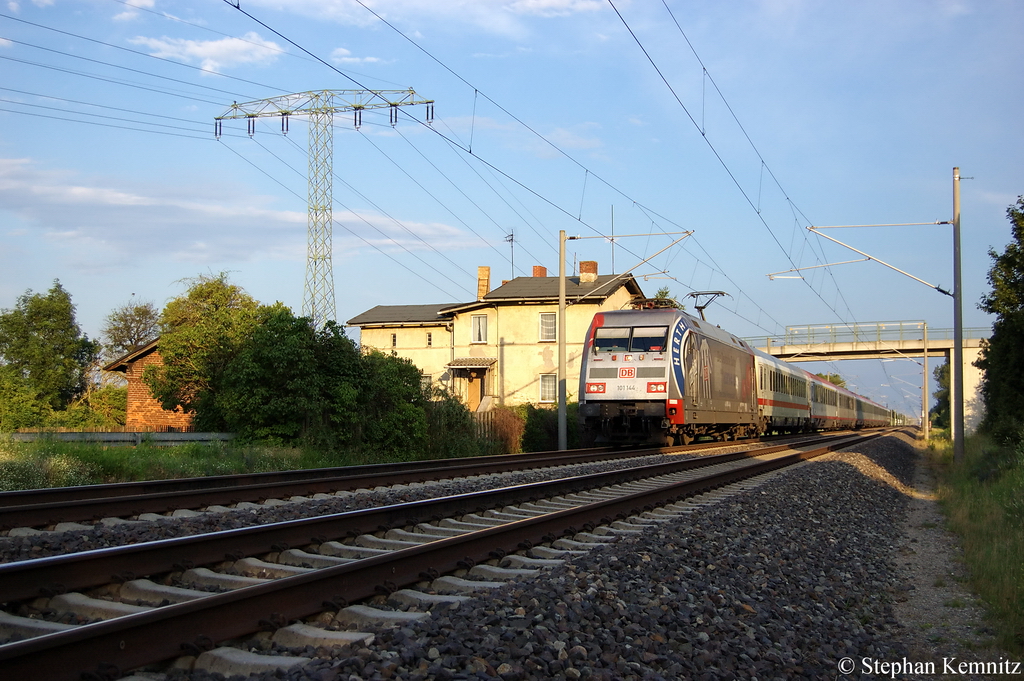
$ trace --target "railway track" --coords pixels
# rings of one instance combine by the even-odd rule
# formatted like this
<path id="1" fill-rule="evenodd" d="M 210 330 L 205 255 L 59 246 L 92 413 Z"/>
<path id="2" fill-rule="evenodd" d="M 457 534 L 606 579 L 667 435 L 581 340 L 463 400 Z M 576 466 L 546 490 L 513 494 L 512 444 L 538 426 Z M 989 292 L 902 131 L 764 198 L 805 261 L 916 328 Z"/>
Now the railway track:
<path id="1" fill-rule="evenodd" d="M 136 517 L 146 514 L 159 515 L 202 508 L 235 506 L 240 503 L 264 503 L 267 499 L 308 498 L 342 492 L 506 472 L 626 459 L 643 455 L 669 453 L 698 453 L 703 450 L 729 446 L 719 441 L 686 446 L 635 450 L 618 450 L 604 448 L 439 460 L 233 475 L 0 492 L 0 531 L 25 528 L 85 529 L 68 523 L 96 523 L 103 519 Z M 789 438 L 769 438 L 745 440 L 741 444 L 784 442 Z"/>
<path id="2" fill-rule="evenodd" d="M 358 602 L 384 595 L 424 612 L 436 601 L 452 604 L 459 599 L 442 592 L 483 587 L 478 580 L 531 576 L 563 552 L 614 539 L 615 535 L 641 529 L 626 519 L 674 502 L 865 440 L 848 436 L 790 453 L 761 450 L 673 460 L 660 464 L 260 526 L 0 565 L 0 600 L 12 611 L 0 616 L 0 630 L 27 639 L 0 645 L 0 665 L 18 679 L 32 674 L 46 679 L 117 678 L 121 672 L 183 655 L 218 660 L 214 644 L 272 628 L 274 639 L 284 646 L 325 645 L 353 634 L 311 627 L 305 619 L 340 627 L 404 616 L 367 613 Z M 76 627 L 20 615 L 63 612 L 96 621 Z M 448 574 L 455 570 L 470 578 L 469 586 Z M 410 587 L 417 585 L 429 593 L 418 596 Z M 502 561 L 508 573 L 487 564 Z"/>

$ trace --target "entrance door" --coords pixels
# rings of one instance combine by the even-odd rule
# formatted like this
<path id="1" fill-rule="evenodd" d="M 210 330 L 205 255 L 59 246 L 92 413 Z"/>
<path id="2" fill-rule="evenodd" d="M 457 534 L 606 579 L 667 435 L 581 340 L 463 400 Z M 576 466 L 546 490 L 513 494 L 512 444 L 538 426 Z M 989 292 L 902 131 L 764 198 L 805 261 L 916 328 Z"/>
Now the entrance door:
<path id="1" fill-rule="evenodd" d="M 486 369 L 473 369 L 469 371 L 468 388 L 468 406 L 470 410 L 476 412 L 485 395 Z"/>

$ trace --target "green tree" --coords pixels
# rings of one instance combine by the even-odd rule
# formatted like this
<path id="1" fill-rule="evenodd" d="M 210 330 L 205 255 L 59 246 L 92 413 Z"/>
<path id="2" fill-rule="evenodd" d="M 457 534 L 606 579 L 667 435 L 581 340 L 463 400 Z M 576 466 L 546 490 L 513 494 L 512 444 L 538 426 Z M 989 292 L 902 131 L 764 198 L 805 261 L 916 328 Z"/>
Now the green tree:
<path id="1" fill-rule="evenodd" d="M 81 331 L 75 319 L 75 309 L 70 295 L 56 279 L 46 295 L 34 293 L 30 290 L 18 298 L 15 308 L 0 311 L 0 362 L 8 372 L 11 380 L 25 380 L 25 388 L 51 409 L 63 409 L 73 400 L 84 393 L 87 385 L 87 371 L 98 355 L 99 344 L 90 340 Z"/>
<path id="2" fill-rule="evenodd" d="M 946 429 L 950 427 L 951 422 L 950 409 L 950 366 L 948 362 L 936 367 L 933 371 L 933 377 L 936 382 L 937 388 L 931 395 L 936 399 L 936 404 L 929 412 L 934 427 Z"/>
<path id="3" fill-rule="evenodd" d="M 979 308 L 986 312 L 996 315 L 991 338 L 983 344 L 980 357 L 974 364 L 985 372 L 981 388 L 986 413 L 983 426 L 990 431 L 999 434 L 1019 432 L 1024 426 L 1024 196 L 1020 196 L 1015 204 L 1007 208 L 1007 216 L 1011 224 L 1012 240 L 1001 254 L 990 248 L 989 254 L 993 262 L 988 274 L 988 280 L 992 288 L 991 292 L 982 297 Z"/>
<path id="4" fill-rule="evenodd" d="M 427 435 L 427 426 L 424 405 L 426 399 L 423 391 L 420 371 L 410 360 L 374 350 L 362 356 L 365 378 L 360 397 L 363 413 L 361 438 L 365 446 L 387 454 L 403 451 L 422 451 Z"/>
<path id="5" fill-rule="evenodd" d="M 143 301 L 136 302 L 132 301 L 115 308 L 107 315 L 102 332 L 104 343 L 104 354 L 109 362 L 144 346 L 160 335 L 159 319 L 160 315 L 153 302 Z"/>
<path id="6" fill-rule="evenodd" d="M 846 387 L 846 380 L 841 375 L 833 373 L 817 373 L 815 375 L 839 387 Z"/>
<path id="7" fill-rule="evenodd" d="M 240 287 L 229 282 L 225 272 L 215 276 L 202 275 L 185 281 L 189 284 L 186 293 L 169 302 L 160 316 L 160 352 L 164 364 L 146 368 L 144 379 L 154 396 L 166 410 L 181 406 L 184 411 L 195 414 L 196 427 L 203 430 L 218 430 L 224 427 L 224 420 L 216 401 L 218 387 L 225 369 L 251 336 L 259 323 L 273 308 L 262 307 Z"/>
<path id="8" fill-rule="evenodd" d="M 661 300 L 666 300 L 671 302 L 671 307 L 680 310 L 685 310 L 685 306 L 677 302 L 671 293 L 669 287 L 662 287 L 654 294 L 654 299 Z"/>
<path id="9" fill-rule="evenodd" d="M 52 416 L 52 410 L 46 402 L 40 398 L 37 392 L 31 388 L 28 382 L 9 367 L 0 366 L 0 432 L 9 433 L 21 428 L 39 427 L 45 425 Z"/>
<path id="10" fill-rule="evenodd" d="M 360 358 L 355 345 L 334 322 L 329 322 L 321 332 L 314 331 L 308 318 L 296 318 L 286 307 L 273 308 L 225 369 L 217 398 L 218 407 L 229 429 L 245 439 L 305 440 L 322 444 L 348 444 L 354 435 L 359 412 Z"/>

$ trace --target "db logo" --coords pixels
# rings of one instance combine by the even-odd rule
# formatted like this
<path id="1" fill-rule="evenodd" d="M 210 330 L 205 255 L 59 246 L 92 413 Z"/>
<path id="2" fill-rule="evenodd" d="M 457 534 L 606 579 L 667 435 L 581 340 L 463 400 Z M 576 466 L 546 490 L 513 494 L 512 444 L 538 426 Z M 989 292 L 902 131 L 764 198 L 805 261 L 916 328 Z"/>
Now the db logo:
<path id="1" fill-rule="evenodd" d="M 636 376 L 636 367 L 620 367 L 618 377 L 621 379 L 634 379 Z"/>

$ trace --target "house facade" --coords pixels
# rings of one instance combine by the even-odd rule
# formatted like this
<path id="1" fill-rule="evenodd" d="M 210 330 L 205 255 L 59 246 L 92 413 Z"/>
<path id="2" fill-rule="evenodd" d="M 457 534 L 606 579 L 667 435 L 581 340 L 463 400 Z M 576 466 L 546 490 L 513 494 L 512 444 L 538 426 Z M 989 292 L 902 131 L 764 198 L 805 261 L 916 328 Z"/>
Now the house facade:
<path id="1" fill-rule="evenodd" d="M 554 404 L 557 400 L 557 323 L 559 278 L 548 276 L 544 267 L 534 267 L 533 276 L 515 278 L 490 291 L 490 267 L 478 267 L 478 293 L 476 302 L 450 304 L 377 306 L 349 320 L 347 325 L 360 328 L 360 345 L 410 359 L 421 371 L 425 380 L 442 384 L 457 393 L 472 411 L 485 411 L 498 404 Z M 629 308 L 631 301 L 645 297 L 632 275 L 598 275 L 596 261 L 580 262 L 580 275 L 566 278 L 567 393 L 570 400 L 575 399 L 586 332 L 596 312 Z"/>
<path id="2" fill-rule="evenodd" d="M 158 349 L 159 339 L 155 339 L 148 344 L 117 359 L 103 368 L 106 371 L 123 373 L 127 381 L 127 404 L 125 430 L 130 431 L 155 432 L 171 432 L 191 430 L 193 425 L 192 415 L 184 412 L 180 407 L 172 411 L 163 409 L 160 402 L 153 397 L 148 386 L 143 380 L 143 374 L 145 367 L 153 365 L 162 365 L 162 358 Z"/>

